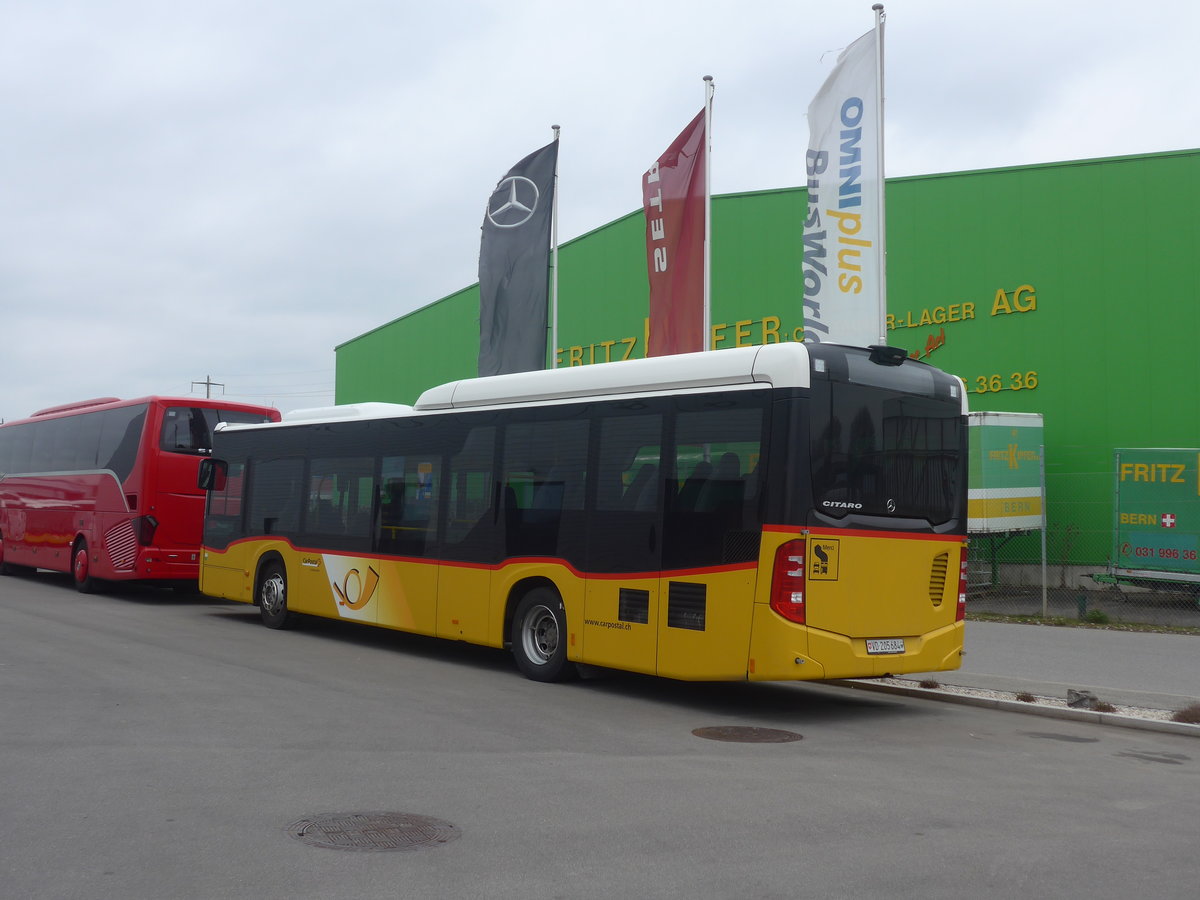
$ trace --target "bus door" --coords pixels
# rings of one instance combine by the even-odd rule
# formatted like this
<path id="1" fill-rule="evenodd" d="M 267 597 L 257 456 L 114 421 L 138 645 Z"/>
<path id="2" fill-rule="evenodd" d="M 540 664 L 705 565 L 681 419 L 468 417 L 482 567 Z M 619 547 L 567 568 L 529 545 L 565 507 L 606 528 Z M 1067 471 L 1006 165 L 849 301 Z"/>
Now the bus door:
<path id="1" fill-rule="evenodd" d="M 500 502 L 495 458 L 498 429 L 489 413 L 469 422 L 464 432 L 456 437 L 457 450 L 448 459 L 445 488 L 446 508 L 437 582 L 436 635 L 445 638 L 495 645 L 490 629 L 493 572 L 500 555 L 502 534 L 499 520 Z"/>
<path id="2" fill-rule="evenodd" d="M 599 433 L 595 471 L 595 499 L 588 525 L 583 643 L 583 658 L 591 663 L 653 674 L 657 671 L 658 633 L 660 618 L 664 477 L 662 453 L 663 441 L 663 415 L 647 411 L 643 401 L 623 401 L 607 405 L 598 423 Z"/>
<path id="3" fill-rule="evenodd" d="M 313 457 L 309 463 L 302 533 L 300 539 L 299 570 L 296 577 L 301 579 L 301 593 L 315 605 L 311 611 L 361 622 L 378 623 L 381 596 L 379 560 L 371 558 L 375 496 L 374 457 L 365 455 L 335 455 Z"/>
<path id="4" fill-rule="evenodd" d="M 143 489 L 151 495 L 140 497 L 131 494 L 128 499 L 135 514 L 152 514 L 158 526 L 155 533 L 155 544 L 165 548 L 194 548 L 200 544 L 203 518 L 204 494 L 196 489 L 196 474 L 200 457 L 212 452 L 212 438 L 204 409 L 197 407 L 165 407 L 155 404 L 150 407 L 150 420 L 147 435 Z"/>
<path id="5" fill-rule="evenodd" d="M 734 678 L 746 676 L 761 530 L 758 469 L 762 441 L 763 411 L 755 392 L 678 397 L 673 446 L 673 481 L 667 486 L 657 653 L 657 674 L 676 678 Z"/>
<path id="6" fill-rule="evenodd" d="M 430 450 L 419 450 L 405 455 L 385 455 L 382 460 L 379 488 L 377 551 L 381 577 L 378 622 L 384 626 L 431 635 L 436 633 L 436 604 L 438 593 L 439 568 L 436 562 L 436 537 L 438 525 L 438 498 L 441 484 L 441 456 Z"/>

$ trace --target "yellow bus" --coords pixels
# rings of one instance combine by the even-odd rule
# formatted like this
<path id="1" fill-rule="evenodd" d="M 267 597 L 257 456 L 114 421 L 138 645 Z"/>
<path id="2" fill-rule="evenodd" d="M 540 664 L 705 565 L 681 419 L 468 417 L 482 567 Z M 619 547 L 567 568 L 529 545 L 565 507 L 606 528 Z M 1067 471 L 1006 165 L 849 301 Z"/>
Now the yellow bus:
<path id="1" fill-rule="evenodd" d="M 522 673 L 539 681 L 567 680 L 582 663 L 689 680 L 811 680 L 944 670 L 960 666 L 965 600 L 967 498 L 966 399 L 962 381 L 892 348 L 784 343 L 458 381 L 427 390 L 414 405 L 361 404 L 292 413 L 276 424 L 220 426 L 200 480 L 208 493 L 199 587 L 208 595 L 256 604 L 267 627 L 282 628 L 297 614 L 324 616 L 511 650 Z"/>

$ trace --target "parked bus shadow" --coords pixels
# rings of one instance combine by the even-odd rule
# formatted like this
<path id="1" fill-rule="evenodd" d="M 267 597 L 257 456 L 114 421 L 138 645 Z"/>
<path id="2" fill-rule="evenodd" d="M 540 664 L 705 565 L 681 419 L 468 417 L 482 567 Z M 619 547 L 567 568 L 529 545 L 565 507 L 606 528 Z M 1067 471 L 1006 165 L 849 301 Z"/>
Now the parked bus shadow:
<path id="1" fill-rule="evenodd" d="M 779 728 L 795 728 L 816 723 L 928 714 L 926 707 L 882 694 L 870 694 L 820 682 L 687 682 L 584 665 L 578 682 L 544 686 L 544 690 L 573 691 L 692 709 L 706 716 Z M 288 628 L 320 640 L 402 654 L 434 664 L 445 664 L 471 669 L 480 673 L 512 678 L 515 684 L 526 684 L 509 651 L 399 631 L 367 627 L 353 622 L 298 615 L 296 624 Z M 214 608 L 206 614 L 261 629 L 257 607 L 233 602 L 227 607 Z M 705 720 L 702 725 L 720 724 Z"/>
<path id="2" fill-rule="evenodd" d="M 911 716 L 922 711 L 886 695 L 863 695 L 839 686 L 817 682 L 690 682 L 608 670 L 595 670 L 587 673 L 580 685 L 586 690 L 688 708 L 724 720 L 699 723 L 703 725 L 742 724 L 750 723 L 778 728 L 796 728 L 809 724 L 891 716 Z"/>
<path id="3" fill-rule="evenodd" d="M 92 596 L 151 605 L 166 605 L 222 602 L 200 594 L 193 583 L 137 582 L 100 582 L 92 595 L 79 594 L 82 599 Z M 31 583 L 43 584 L 65 592 L 76 592 L 71 574 L 42 569 L 34 571 L 17 576 Z"/>
<path id="4" fill-rule="evenodd" d="M 467 666 L 483 671 L 496 672 L 510 671 L 514 678 L 520 678 L 510 653 L 503 650 L 396 630 L 374 627 L 354 622 L 298 614 L 286 630 L 325 641 L 334 641 L 356 647 L 403 653 L 423 660 Z M 214 607 L 206 614 L 263 630 L 258 608 L 249 604 L 231 601 L 226 605 Z M 220 605 L 225 602 L 207 597 L 201 598 Z"/>

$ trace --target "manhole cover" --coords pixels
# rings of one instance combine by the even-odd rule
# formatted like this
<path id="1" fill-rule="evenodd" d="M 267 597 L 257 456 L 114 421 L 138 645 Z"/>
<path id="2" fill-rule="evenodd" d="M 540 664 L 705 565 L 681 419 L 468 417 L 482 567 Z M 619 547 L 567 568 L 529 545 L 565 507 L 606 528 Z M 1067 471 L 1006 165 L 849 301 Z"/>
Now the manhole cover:
<path id="1" fill-rule="evenodd" d="M 798 741 L 802 739 L 802 735 L 790 731 L 768 728 L 748 726 L 714 726 L 694 729 L 691 733 L 698 737 L 712 740 L 730 742 L 763 743 L 778 743 Z"/>
<path id="2" fill-rule="evenodd" d="M 334 849 L 357 851 L 398 851 L 415 850 L 438 846 L 456 840 L 462 832 L 453 824 L 428 816 L 394 812 L 347 812 L 323 814 L 300 819 L 287 826 L 287 834 L 305 844 Z"/>

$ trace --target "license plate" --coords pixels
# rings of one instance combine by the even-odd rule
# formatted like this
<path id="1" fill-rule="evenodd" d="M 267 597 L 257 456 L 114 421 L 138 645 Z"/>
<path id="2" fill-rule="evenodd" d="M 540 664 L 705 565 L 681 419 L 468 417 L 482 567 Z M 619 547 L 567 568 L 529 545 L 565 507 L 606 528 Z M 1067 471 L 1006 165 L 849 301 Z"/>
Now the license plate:
<path id="1" fill-rule="evenodd" d="M 868 639 L 866 642 L 866 647 L 868 654 L 901 654 L 905 652 L 904 639 L 900 638 L 892 638 L 890 639 Z"/>

